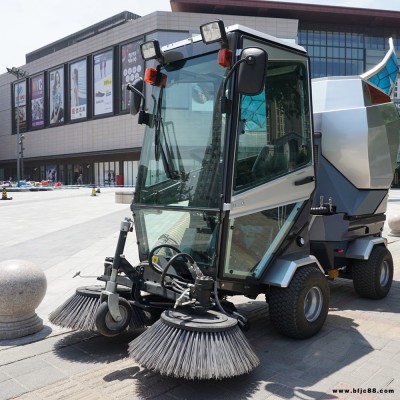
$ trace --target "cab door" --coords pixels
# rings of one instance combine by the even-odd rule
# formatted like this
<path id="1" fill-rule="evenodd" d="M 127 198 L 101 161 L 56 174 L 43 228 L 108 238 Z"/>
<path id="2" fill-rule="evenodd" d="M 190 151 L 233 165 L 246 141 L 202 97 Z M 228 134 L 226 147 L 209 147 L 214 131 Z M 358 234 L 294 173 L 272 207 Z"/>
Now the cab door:
<path id="1" fill-rule="evenodd" d="M 304 54 L 270 46 L 264 46 L 269 58 L 266 73 L 266 81 L 264 90 L 256 96 L 241 95 L 239 100 L 238 125 L 230 207 L 230 214 L 223 279 L 260 279 L 307 204 L 314 189 L 314 176 L 311 135 L 312 130 L 308 60 Z M 251 40 L 244 40 L 243 48 L 262 45 Z"/>

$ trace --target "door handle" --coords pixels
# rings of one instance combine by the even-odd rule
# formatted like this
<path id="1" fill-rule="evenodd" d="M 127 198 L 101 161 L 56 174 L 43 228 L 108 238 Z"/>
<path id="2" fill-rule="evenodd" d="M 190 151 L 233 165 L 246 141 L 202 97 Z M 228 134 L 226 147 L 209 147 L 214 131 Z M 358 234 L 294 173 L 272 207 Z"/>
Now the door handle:
<path id="1" fill-rule="evenodd" d="M 314 176 L 308 176 L 306 177 L 296 181 L 294 181 L 294 185 L 297 186 L 298 186 L 310 183 L 314 181 Z"/>

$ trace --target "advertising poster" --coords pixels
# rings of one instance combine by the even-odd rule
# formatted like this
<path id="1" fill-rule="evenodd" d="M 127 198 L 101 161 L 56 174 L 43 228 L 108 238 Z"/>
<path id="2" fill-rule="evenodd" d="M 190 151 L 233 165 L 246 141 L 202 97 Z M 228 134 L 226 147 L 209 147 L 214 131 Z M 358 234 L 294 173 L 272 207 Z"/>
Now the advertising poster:
<path id="1" fill-rule="evenodd" d="M 49 72 L 49 117 L 50 125 L 58 124 L 64 122 L 64 73 L 63 66 L 59 68 Z"/>
<path id="2" fill-rule="evenodd" d="M 121 111 L 129 110 L 129 97 L 130 99 L 129 93 L 126 89 L 126 85 L 129 83 L 133 83 L 133 81 L 140 77 L 143 78 L 143 61 L 140 50 L 140 45 L 142 42 L 142 40 L 138 40 L 121 46 Z"/>
<path id="3" fill-rule="evenodd" d="M 14 84 L 14 102 L 16 122 L 18 119 L 17 113 L 19 113 L 19 129 L 22 130 L 27 128 L 27 120 L 26 105 L 27 99 L 26 82 L 25 80 Z"/>
<path id="4" fill-rule="evenodd" d="M 94 88 L 94 115 L 96 116 L 111 113 L 113 112 L 113 82 L 112 78 L 113 70 L 113 51 L 110 50 L 105 52 L 98 54 L 93 57 L 93 66 Z"/>
<path id="5" fill-rule="evenodd" d="M 46 180 L 53 183 L 57 181 L 57 170 L 55 165 L 47 165 L 46 168 Z"/>
<path id="6" fill-rule="evenodd" d="M 39 75 L 31 78 L 31 88 L 30 92 L 31 100 L 31 122 L 33 128 L 39 128 L 44 126 L 44 73 Z"/>
<path id="7" fill-rule="evenodd" d="M 71 120 L 74 120 L 87 117 L 87 63 L 86 59 L 84 59 L 73 63 L 69 65 L 70 89 L 70 116 Z"/>

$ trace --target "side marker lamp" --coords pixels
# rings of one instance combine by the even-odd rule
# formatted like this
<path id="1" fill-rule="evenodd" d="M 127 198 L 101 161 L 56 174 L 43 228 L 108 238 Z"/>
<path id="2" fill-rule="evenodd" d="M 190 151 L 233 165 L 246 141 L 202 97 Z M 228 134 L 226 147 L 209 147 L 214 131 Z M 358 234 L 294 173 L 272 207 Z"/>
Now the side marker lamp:
<path id="1" fill-rule="evenodd" d="M 146 68 L 144 77 L 144 81 L 149 84 L 160 87 L 165 87 L 166 85 L 167 80 L 167 76 L 159 71 L 158 69 L 154 68 Z"/>
<path id="2" fill-rule="evenodd" d="M 226 68 L 230 67 L 232 63 L 232 51 L 227 48 L 223 48 L 219 50 L 218 55 L 218 64 L 223 67 Z"/>

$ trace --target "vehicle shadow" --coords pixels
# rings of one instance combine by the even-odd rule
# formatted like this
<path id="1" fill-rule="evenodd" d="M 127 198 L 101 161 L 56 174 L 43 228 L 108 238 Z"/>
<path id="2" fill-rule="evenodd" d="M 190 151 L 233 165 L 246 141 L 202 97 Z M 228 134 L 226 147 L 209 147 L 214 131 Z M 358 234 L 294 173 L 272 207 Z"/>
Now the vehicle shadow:
<path id="1" fill-rule="evenodd" d="M 129 342 L 133 340 L 140 332 L 125 332 L 115 337 L 105 337 L 95 332 L 83 331 L 74 331 L 60 339 L 54 344 L 53 351 L 56 356 L 62 359 L 74 362 L 92 364 L 101 363 L 105 364 L 126 358 L 128 355 L 127 350 Z"/>
<path id="2" fill-rule="evenodd" d="M 347 310 L 364 310 L 384 312 L 393 312 L 391 296 L 396 297 L 400 282 L 394 282 L 394 294 L 388 296 L 388 300 L 374 301 L 359 298 L 353 289 L 351 281 L 330 282 L 331 292 L 330 311 L 324 326 L 318 334 L 306 340 L 296 340 L 284 337 L 277 333 L 269 320 L 268 306 L 261 295 L 255 300 L 245 300 L 237 306 L 238 311 L 250 321 L 250 328 L 245 334 L 260 360 L 260 365 L 249 374 L 222 380 L 196 381 L 166 377 L 142 368 L 132 359 L 128 358 L 128 345 L 140 332 L 133 334 L 128 332 L 113 338 L 107 338 L 94 334 L 84 337 L 78 332 L 73 333 L 58 342 L 54 349 L 58 356 L 72 361 L 84 363 L 110 363 L 116 361 L 114 371 L 105 373 L 102 378 L 105 385 L 121 381 L 128 385 L 133 398 L 154 399 L 161 400 L 175 398 L 180 399 L 201 400 L 205 398 L 222 399 L 285 398 L 336 399 L 331 388 L 337 383 L 338 375 L 345 383 L 347 374 L 355 375 L 360 363 L 356 362 L 375 350 L 368 340 L 361 334 L 356 321 L 359 316 Z M 335 379 L 330 378 L 335 373 Z"/>
<path id="3" fill-rule="evenodd" d="M 345 279 L 336 279 L 330 283 L 330 292 L 331 296 L 330 305 L 331 310 L 343 311 L 347 310 L 373 312 L 380 313 L 400 313 L 400 281 L 396 280 L 393 280 L 392 286 L 390 291 L 386 297 L 378 300 L 362 298 L 354 290 L 352 281 Z M 379 320 L 379 314 L 375 315 Z M 387 317 L 382 316 L 382 320 Z"/>
<path id="4" fill-rule="evenodd" d="M 268 305 L 263 301 L 254 300 L 238 306 L 238 311 L 250 319 L 251 328 L 245 334 L 260 359 L 260 365 L 250 374 L 223 380 L 191 381 L 166 377 L 138 367 L 133 360 L 131 365 L 102 377 L 107 382 L 118 380 L 127 380 L 132 387 L 132 394 L 140 398 L 148 398 L 160 400 L 174 398 L 195 400 L 207 398 L 218 399 L 240 399 L 263 398 L 274 396 L 285 398 L 335 399 L 334 394 L 328 394 L 333 382 L 329 382 L 329 375 L 342 369 L 345 375 L 346 368 L 372 351 L 373 349 L 368 342 L 358 331 L 353 319 L 337 315 L 329 315 L 326 323 L 320 333 L 307 340 L 296 340 L 283 337 L 275 331 L 268 318 Z"/>

